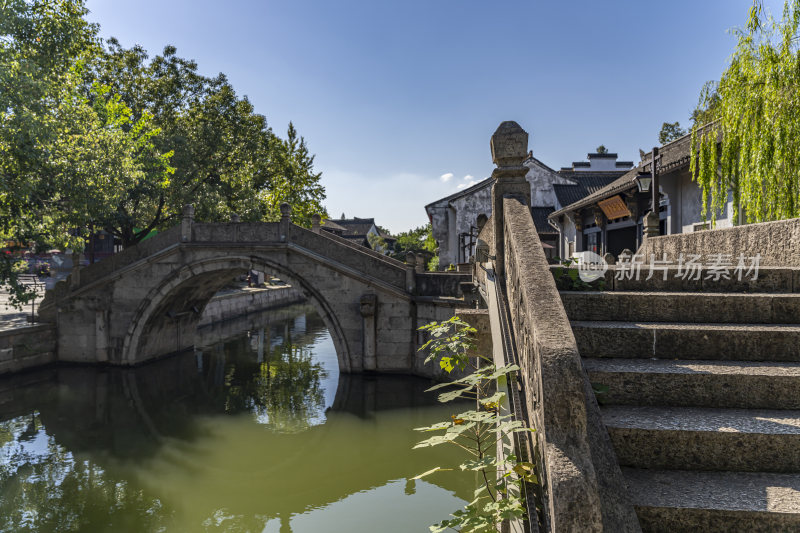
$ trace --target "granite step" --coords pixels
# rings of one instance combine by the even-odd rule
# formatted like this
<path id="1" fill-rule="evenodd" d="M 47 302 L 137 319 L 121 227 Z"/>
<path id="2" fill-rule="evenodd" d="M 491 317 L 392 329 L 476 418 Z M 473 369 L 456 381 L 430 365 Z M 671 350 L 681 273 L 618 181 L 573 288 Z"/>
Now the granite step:
<path id="1" fill-rule="evenodd" d="M 617 406 L 603 406 L 601 412 L 621 465 L 642 468 L 681 470 L 720 470 L 778 472 L 800 471 L 800 411 L 784 410 Z"/>
<path id="2" fill-rule="evenodd" d="M 597 398 L 599 403 L 613 405 L 667 406 L 780 409 L 800 409 L 800 363 L 739 361 L 687 360 L 596 358 L 584 358 L 583 363 L 592 383 L 598 391 Z"/>
<path id="3" fill-rule="evenodd" d="M 800 326 L 791 324 L 739 324 L 659 322 L 589 321 L 572 321 L 572 328 L 581 354 L 586 356 L 624 358 L 714 359 L 736 361 L 781 361 L 800 362 Z"/>
<path id="4" fill-rule="evenodd" d="M 701 531 L 705 533 L 744 531 L 751 533 L 800 531 L 800 474 L 755 473 L 747 472 L 704 472 L 622 468 L 631 499 L 638 515 L 644 533 L 665 533 Z"/>
<path id="5" fill-rule="evenodd" d="M 607 320 L 641 322 L 723 323 L 768 324 L 800 324 L 800 294 L 755 294 L 731 293 L 665 292 L 600 291 L 590 292 L 565 291 L 560 293 L 569 319 L 575 321 L 603 321 Z"/>
<path id="6" fill-rule="evenodd" d="M 724 269 L 717 271 L 706 268 L 701 269 L 698 277 L 697 272 L 689 273 L 684 269 L 679 269 L 674 266 L 666 269 L 666 277 L 663 269 L 655 269 L 651 277 L 649 267 L 642 266 L 637 280 L 636 272 L 628 269 L 622 274 L 613 267 L 605 273 L 605 291 L 678 291 L 728 293 L 734 292 L 763 293 L 800 293 L 800 268 L 782 267 L 760 267 L 755 280 L 753 271 L 748 276 L 746 271 L 742 272 L 741 280 L 738 272 L 734 272 L 735 268 L 730 270 L 726 280 Z"/>

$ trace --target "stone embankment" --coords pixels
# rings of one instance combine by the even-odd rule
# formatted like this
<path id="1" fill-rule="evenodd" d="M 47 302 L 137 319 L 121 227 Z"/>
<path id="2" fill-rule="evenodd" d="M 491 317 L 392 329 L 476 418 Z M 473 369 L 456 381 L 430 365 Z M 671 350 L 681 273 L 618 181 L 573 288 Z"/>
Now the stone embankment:
<path id="1" fill-rule="evenodd" d="M 301 302 L 305 300 L 302 292 L 287 284 L 256 288 L 244 287 L 236 290 L 223 292 L 212 298 L 206 306 L 197 327 L 203 327 L 217 322 L 224 321 L 267 309 Z"/>
<path id="2" fill-rule="evenodd" d="M 40 367 L 57 361 L 57 338 L 56 329 L 52 324 L 46 323 L 30 324 L 27 320 L 30 315 L 29 306 L 22 311 L 9 307 L 4 300 L 0 306 L 0 375 Z M 275 285 L 263 288 L 242 288 L 223 292 L 210 300 L 205 309 L 198 327 L 208 326 L 220 322 L 259 312 L 267 309 L 301 302 L 306 299 L 300 291 L 288 285 Z"/>

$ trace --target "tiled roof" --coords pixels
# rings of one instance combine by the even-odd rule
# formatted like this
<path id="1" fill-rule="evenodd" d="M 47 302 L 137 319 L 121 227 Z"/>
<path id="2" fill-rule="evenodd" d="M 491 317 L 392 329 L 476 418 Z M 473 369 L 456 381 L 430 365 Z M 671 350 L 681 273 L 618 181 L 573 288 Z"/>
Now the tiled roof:
<path id="1" fill-rule="evenodd" d="M 557 199 L 559 206 L 568 206 L 586 197 L 590 192 L 583 186 L 576 184 L 554 184 L 553 186 L 555 195 Z"/>
<path id="2" fill-rule="evenodd" d="M 325 220 L 321 225 L 322 228 L 334 230 L 339 231 L 346 231 L 346 228 L 338 224 L 331 220 Z"/>
<path id="3" fill-rule="evenodd" d="M 579 201 L 589 195 L 607 186 L 621 176 L 624 172 L 611 171 L 613 172 L 559 172 L 560 175 L 574 181 L 575 185 L 565 184 L 553 184 L 556 197 L 560 206 L 564 207 Z"/>
<path id="4" fill-rule="evenodd" d="M 354 218 L 352 219 L 339 219 L 331 220 L 330 222 L 342 227 L 344 231 L 343 236 L 347 237 L 350 236 L 365 236 L 375 223 L 374 222 L 374 218 Z"/>
<path id="5" fill-rule="evenodd" d="M 634 179 L 640 171 L 649 172 L 652 164 L 649 160 L 652 158 L 652 151 L 644 155 L 643 160 L 638 166 L 631 169 L 609 184 L 579 200 L 565 206 L 551 214 L 550 218 L 556 217 L 564 213 L 576 210 L 635 187 Z M 660 157 L 659 174 L 662 175 L 684 167 L 689 164 L 691 153 L 691 133 L 662 146 L 659 150 Z"/>
<path id="6" fill-rule="evenodd" d="M 548 215 L 554 211 L 554 207 L 530 207 L 531 213 L 535 227 L 538 233 L 544 234 L 549 233 L 553 234 L 558 232 L 548 222 Z"/>

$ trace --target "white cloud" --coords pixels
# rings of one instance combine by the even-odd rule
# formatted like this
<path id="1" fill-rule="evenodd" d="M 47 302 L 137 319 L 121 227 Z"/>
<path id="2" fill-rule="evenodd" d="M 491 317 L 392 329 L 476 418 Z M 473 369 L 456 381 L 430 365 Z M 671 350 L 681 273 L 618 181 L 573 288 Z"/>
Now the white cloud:
<path id="1" fill-rule="evenodd" d="M 465 175 L 463 178 L 464 181 L 472 181 L 474 184 L 474 177 L 471 175 Z"/>
<path id="2" fill-rule="evenodd" d="M 457 185 L 457 189 L 462 189 L 470 187 L 479 182 L 476 180 L 471 176 L 467 176 L 463 179 L 465 179 L 469 178 L 469 181 Z"/>
<path id="3" fill-rule="evenodd" d="M 441 181 L 446 182 L 447 182 L 453 178 L 454 174 L 452 173 L 446 173 L 440 176 Z"/>

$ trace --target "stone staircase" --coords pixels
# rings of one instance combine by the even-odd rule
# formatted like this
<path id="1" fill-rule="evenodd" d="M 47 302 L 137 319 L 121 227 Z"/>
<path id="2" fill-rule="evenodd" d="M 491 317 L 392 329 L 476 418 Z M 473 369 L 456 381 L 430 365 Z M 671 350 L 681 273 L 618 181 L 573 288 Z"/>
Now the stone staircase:
<path id="1" fill-rule="evenodd" d="M 613 272 L 607 273 L 607 286 L 604 292 L 561 292 L 585 368 L 592 384 L 644 532 L 704 531 L 800 531 L 800 273 L 797 269 L 762 269 L 758 280 L 704 280 L 675 279 L 676 272 L 669 270 L 665 281 L 660 271 L 650 280 L 615 280 Z"/>

